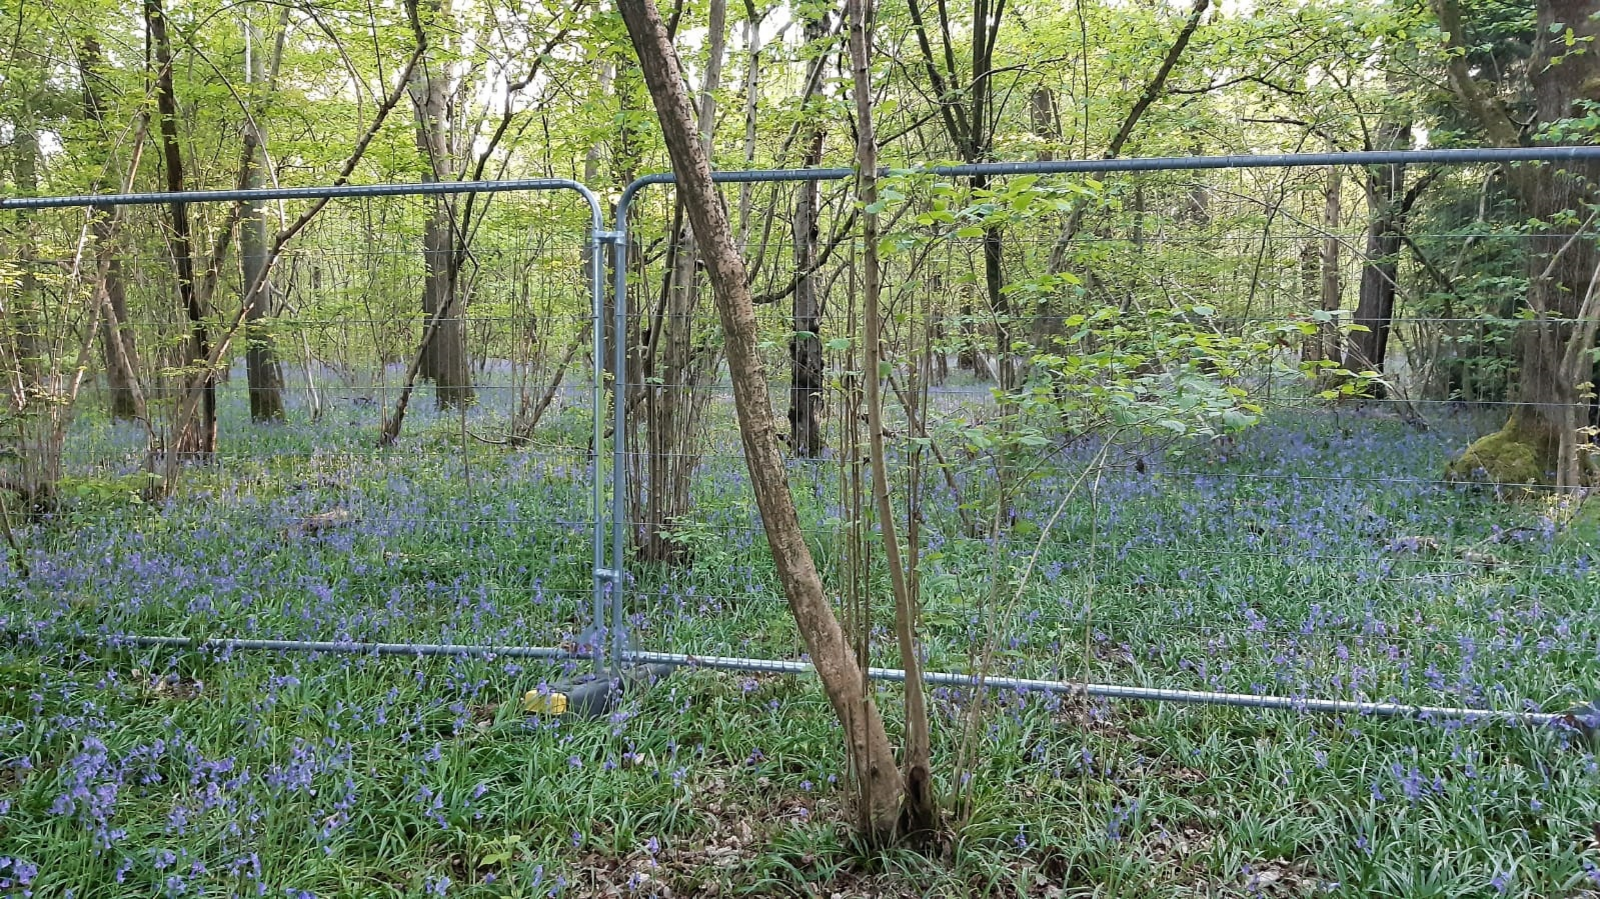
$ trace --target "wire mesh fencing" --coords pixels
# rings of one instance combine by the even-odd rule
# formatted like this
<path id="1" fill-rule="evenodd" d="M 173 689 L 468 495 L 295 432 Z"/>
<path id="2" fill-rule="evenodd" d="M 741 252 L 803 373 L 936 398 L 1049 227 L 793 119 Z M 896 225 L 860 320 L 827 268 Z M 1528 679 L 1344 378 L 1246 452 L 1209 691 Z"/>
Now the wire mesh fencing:
<path id="1" fill-rule="evenodd" d="M 948 701 L 959 704 L 979 681 L 1003 690 L 1308 711 L 1578 725 L 1594 696 L 1593 545 L 1570 519 L 1578 496 L 1550 470 L 1510 470 L 1463 452 L 1479 437 L 1528 415 L 1570 414 L 1577 466 L 1594 464 L 1584 444 L 1596 423 L 1585 370 L 1561 391 L 1531 396 L 1528 345 L 1581 332 L 1580 309 L 1517 312 L 1534 275 L 1596 239 L 1589 224 L 1532 234 L 1502 215 L 1513 201 L 1484 179 L 1503 159 L 1492 152 L 1110 161 L 886 170 L 882 229 L 886 436 L 892 505 L 915 568 L 923 665 Z M 631 550 L 614 622 L 621 658 L 767 673 L 803 672 L 805 652 L 767 565 L 761 521 L 748 487 L 714 308 L 670 189 L 632 187 L 623 323 L 625 437 L 615 469 L 627 475 L 612 527 Z M 872 613 L 853 622 L 880 680 L 902 677 L 867 452 L 859 212 L 849 170 L 719 174 L 751 275 L 773 405 L 786 431 L 788 476 L 814 554 L 841 616 L 865 601 Z M 1426 166 L 1443 200 L 1399 215 L 1368 184 L 1397 165 Z"/>
<path id="2" fill-rule="evenodd" d="M 1526 342 L 1578 328 L 1571 316 L 1518 314 L 1531 263 L 1593 242 L 1587 225 L 1552 238 L 1523 230 L 1486 174 L 1495 166 L 1593 156 L 1572 148 L 1042 163 L 887 170 L 883 221 L 886 437 L 893 509 L 913 557 L 926 666 L 955 691 L 981 677 L 1027 689 L 1332 711 L 1474 710 L 1550 722 L 1593 697 L 1590 555 L 1568 536 L 1569 495 L 1530 478 L 1489 479 L 1472 464 L 1443 476 L 1474 437 L 1547 405 L 1590 421 L 1585 396 L 1524 397 Z M 516 646 L 566 654 L 790 672 L 805 656 L 772 574 L 747 478 L 709 289 L 665 176 L 648 176 L 624 192 L 618 232 L 550 193 L 568 182 L 185 195 L 197 236 L 189 281 L 175 261 L 169 197 L 6 201 L 33 250 L 16 256 L 6 349 L 19 449 L 5 466 L 29 517 L 86 518 L 68 557 L 12 543 L 13 560 L 62 568 L 47 586 L 25 577 L 23 627 L 88 635 L 341 644 L 373 652 L 486 652 Z M 860 218 L 847 169 L 720 174 L 750 274 L 791 483 L 814 555 L 839 606 L 866 605 L 870 666 L 896 676 L 865 433 Z M 1357 182 L 1397 165 L 1426 166 L 1445 200 L 1392 216 Z M 262 203 L 281 232 L 320 201 L 334 205 L 275 245 L 230 249 L 233 218 Z M 117 504 L 162 503 L 159 533 L 125 535 Z M 440 210 L 465 216 L 477 196 L 467 237 L 441 246 Z M 214 443 L 194 442 L 202 395 L 215 389 Z M 150 568 L 136 544 L 145 539 L 193 547 Z M 306 567 L 286 583 L 266 559 L 303 552 Z M 250 262 L 267 256 L 272 275 L 254 284 Z M 30 478 L 62 491 L 30 499 Z M 215 540 L 238 545 L 224 565 Z"/>
<path id="3" fill-rule="evenodd" d="M 0 792 L 107 881 L 128 871 L 161 889 L 171 833 L 221 833 L 194 878 L 238 876 L 240 889 L 300 888 L 299 876 L 249 869 L 258 846 L 299 846 L 329 884 L 376 857 L 360 886 L 400 892 L 395 869 L 427 870 L 430 884 L 549 884 L 580 869 L 642 894 L 692 893 L 726 875 L 724 859 L 759 855 L 808 873 L 851 854 L 806 821 L 849 820 L 835 712 L 797 677 L 810 670 L 751 494 L 712 296 L 664 176 L 628 189 L 615 229 L 547 183 L 333 190 L 327 210 L 273 249 L 270 316 L 250 317 L 252 284 L 239 249 L 195 270 L 199 314 L 184 303 L 167 196 L 127 198 L 107 242 L 83 198 L 5 204 L 6 478 L 0 620 L 19 674 L 0 736 L 37 742 L 0 766 Z M 1477 439 L 1549 409 L 1587 438 L 1592 403 L 1578 377 L 1528 396 L 1530 342 L 1581 333 L 1586 316 L 1524 311 L 1551 257 L 1594 246 L 1592 222 L 1531 235 L 1493 171 L 1537 159 L 1596 160 L 1600 150 L 1564 150 L 1071 162 L 885 171 L 883 409 L 890 506 L 914 579 L 938 781 L 964 852 L 1024 861 L 1025 888 L 1234 895 L 1417 891 L 1398 876 L 1438 876 L 1438 894 L 1473 894 L 1520 877 L 1539 896 L 1589 878 L 1594 760 L 1577 732 L 1596 693 L 1596 527 L 1553 471 L 1509 468 Z M 849 170 L 721 174 L 750 277 L 790 489 L 829 596 L 877 681 L 902 679 L 867 430 L 864 255 Z M 533 713 L 516 698 L 588 671 L 638 663 L 688 669 L 584 722 Z M 1431 199 L 1387 220 L 1366 191 L 1372 167 L 1427 167 Z M 214 260 L 240 195 L 187 194 L 195 259 Z M 446 248 L 428 237 L 445 191 L 480 192 L 466 240 Z M 323 194 L 287 191 L 267 204 L 280 234 Z M 132 783 L 170 746 L 172 796 Z M 206 384 L 216 384 L 214 438 L 192 429 Z M 1437 845 L 1452 863 L 1420 875 L 1414 847 Z M 896 690 L 879 691 L 891 735 L 903 727 Z M 78 796 L 123 789 L 115 814 Z"/>
<path id="4" fill-rule="evenodd" d="M 593 368 L 599 295 L 600 209 L 586 188 L 552 180 L 130 196 L 7 200 L 14 226 L 36 249 L 15 259 L 6 329 L 7 422 L 17 449 L 5 463 L 7 485 L 24 507 L 8 509 L 8 532 L 36 530 L 38 540 L 11 539 L 6 631 L 30 640 L 91 639 L 122 645 L 417 655 L 468 655 L 574 661 L 596 654 L 599 599 L 594 588 L 599 383 Z M 268 239 L 234 245 L 240 219 L 261 215 Z M 194 235 L 186 258 L 173 238 L 174 200 Z"/>

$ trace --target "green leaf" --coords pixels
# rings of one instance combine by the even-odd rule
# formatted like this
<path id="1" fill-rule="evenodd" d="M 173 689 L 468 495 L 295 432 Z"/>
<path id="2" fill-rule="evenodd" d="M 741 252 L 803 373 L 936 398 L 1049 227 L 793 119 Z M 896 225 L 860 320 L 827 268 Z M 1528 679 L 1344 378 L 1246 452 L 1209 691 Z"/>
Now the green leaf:
<path id="1" fill-rule="evenodd" d="M 1236 409 L 1225 410 L 1222 416 L 1223 423 L 1228 427 L 1237 429 L 1251 426 L 1257 422 L 1258 418 Z"/>

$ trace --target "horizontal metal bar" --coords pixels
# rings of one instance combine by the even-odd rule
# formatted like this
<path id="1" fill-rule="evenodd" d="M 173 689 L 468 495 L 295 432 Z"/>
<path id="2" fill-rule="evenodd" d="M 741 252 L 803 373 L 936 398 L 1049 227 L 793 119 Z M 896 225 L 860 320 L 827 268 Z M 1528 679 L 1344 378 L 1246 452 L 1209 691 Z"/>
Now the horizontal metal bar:
<path id="1" fill-rule="evenodd" d="M 1600 146 L 1567 146 L 1551 147 L 1481 148 L 1239 155 L 1089 159 L 984 163 L 916 167 L 900 170 L 946 177 L 1007 176 L 1034 174 L 1079 174 L 1150 171 L 1173 171 L 1345 165 L 1505 163 L 1535 161 L 1600 161 Z M 720 183 L 739 183 L 842 180 L 855 176 L 854 168 L 818 168 L 814 169 L 767 169 L 713 172 L 713 181 Z M 640 177 L 626 187 L 617 205 L 616 228 L 625 229 L 627 211 L 636 192 L 649 184 L 675 183 L 675 175 L 663 172 Z M 879 170 L 884 176 L 897 170 L 886 167 Z"/>
<path id="2" fill-rule="evenodd" d="M 443 195 L 473 193 L 498 193 L 524 191 L 577 190 L 594 206 L 598 206 L 587 187 L 572 179 L 518 179 L 494 181 L 458 181 L 240 189 L 34 197 L 14 197 L 0 200 L 0 210 L 38 209 L 127 205 L 153 205 L 169 203 L 230 202 L 380 197 L 414 195 Z"/>
<path id="3" fill-rule="evenodd" d="M 910 171 L 952 177 L 1188 170 L 1339 165 L 1504 163 L 1508 162 L 1600 160 L 1600 147 L 1574 146 L 1280 154 L 1259 154 L 1010 162 L 917 167 Z M 158 204 L 177 202 L 214 202 L 491 193 L 569 189 L 589 192 L 575 180 L 542 178 L 487 181 L 458 181 L 266 188 L 7 198 L 0 201 L 0 209 L 7 210 Z M 852 168 L 723 171 L 714 173 L 713 180 L 723 183 L 841 180 L 854 176 Z M 657 173 L 638 178 L 625 189 L 620 209 L 625 212 L 633 193 L 649 184 L 674 182 L 672 173 Z"/>
<path id="4" fill-rule="evenodd" d="M 198 638 L 136 635 L 91 636 L 95 642 L 112 647 L 166 648 L 199 650 L 302 652 L 361 655 L 387 655 L 421 657 L 438 656 L 485 658 L 498 657 L 562 660 L 583 660 L 589 658 L 559 647 L 503 646 L 467 644 L 444 644 L 216 638 Z"/>
<path id="5" fill-rule="evenodd" d="M 924 682 L 941 685 L 1014 690 L 1125 700 L 1236 707 L 1327 714 L 1353 714 L 1403 718 L 1464 720 L 1542 726 L 1572 723 L 1567 713 L 1522 712 L 1341 700 L 1140 687 L 1023 678 L 969 675 L 945 672 L 925 672 Z M 732 671 L 797 675 L 813 672 L 813 666 L 806 662 L 750 658 L 707 656 L 641 651 L 624 652 L 621 660 L 639 664 L 655 664 Z M 904 682 L 906 675 L 903 669 L 868 668 L 868 676 L 877 681 Z"/>
<path id="6" fill-rule="evenodd" d="M 1573 714 L 1477 709 L 1142 687 L 926 671 L 924 682 L 948 686 L 977 687 L 1125 700 L 1236 707 L 1327 714 L 1352 714 L 1402 718 L 1477 721 L 1535 726 L 1573 725 Z M 590 657 L 557 647 L 214 638 L 199 638 L 133 635 L 92 636 L 88 638 L 110 647 L 168 648 L 190 650 L 263 651 L 423 657 L 524 658 L 563 661 L 583 661 Z M 792 675 L 813 673 L 812 664 L 799 661 L 621 650 L 616 661 L 636 664 Z M 877 681 L 904 682 L 905 670 L 871 667 L 867 675 Z"/>

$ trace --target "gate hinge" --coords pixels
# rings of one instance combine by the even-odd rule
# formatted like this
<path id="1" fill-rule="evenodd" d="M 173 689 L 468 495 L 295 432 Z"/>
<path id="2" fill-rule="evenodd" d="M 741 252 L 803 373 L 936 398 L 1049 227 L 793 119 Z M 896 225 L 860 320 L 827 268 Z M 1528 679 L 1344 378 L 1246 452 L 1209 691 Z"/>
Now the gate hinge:
<path id="1" fill-rule="evenodd" d="M 615 230 L 598 230 L 593 232 L 594 238 L 601 243 L 614 244 L 624 239 L 625 235 L 625 231 Z"/>

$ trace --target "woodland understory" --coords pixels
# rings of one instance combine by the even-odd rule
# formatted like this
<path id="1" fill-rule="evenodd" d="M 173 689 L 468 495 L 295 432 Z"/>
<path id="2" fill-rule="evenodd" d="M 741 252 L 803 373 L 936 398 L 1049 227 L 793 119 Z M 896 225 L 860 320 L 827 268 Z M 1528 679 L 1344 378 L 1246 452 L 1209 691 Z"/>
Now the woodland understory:
<path id="1" fill-rule="evenodd" d="M 286 2 L 0 0 L 0 555 L 0 895 L 1175 895 L 1597 895 L 1600 875 L 1590 704 L 1598 699 L 1596 593 L 1600 162 L 1581 156 L 1509 163 L 1428 161 L 946 177 L 934 165 L 1440 149 L 1592 147 L 1600 119 L 1600 0 L 1350 0 L 1335 3 L 681 0 Z M 1574 715 L 1552 727 L 1182 707 L 950 685 L 927 671 Z M 616 636 L 636 649 L 808 661 L 806 678 L 687 670 L 625 695 L 599 720 L 524 713 L 522 696 L 590 672 L 586 659 Z M 269 654 L 128 645 L 123 635 L 553 646 L 572 661 Z M 575 191 L 462 189 L 467 182 L 562 178 L 593 190 L 609 223 L 625 188 L 653 172 L 618 231 L 599 235 Z M 593 620 L 595 526 L 619 532 L 622 635 Z M 830 176 L 716 183 L 713 171 L 824 169 Z M 294 196 L 293 188 L 383 184 L 366 196 Z M 623 493 L 608 523 L 613 448 Z M 894 685 L 868 681 L 869 665 L 903 670 Z"/>

